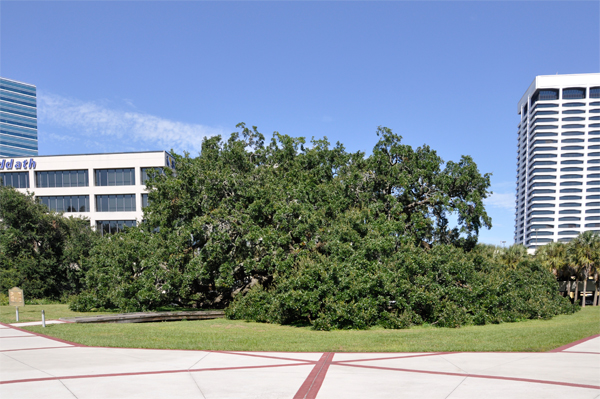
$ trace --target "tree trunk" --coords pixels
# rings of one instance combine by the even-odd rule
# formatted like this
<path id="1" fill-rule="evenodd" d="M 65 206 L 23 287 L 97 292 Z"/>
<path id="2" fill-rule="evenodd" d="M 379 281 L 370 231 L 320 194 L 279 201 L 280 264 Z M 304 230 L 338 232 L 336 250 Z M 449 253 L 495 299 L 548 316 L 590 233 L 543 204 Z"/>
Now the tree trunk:
<path id="1" fill-rule="evenodd" d="M 574 302 L 572 303 L 577 303 L 578 301 L 578 292 L 579 294 L 578 285 L 579 280 L 575 280 L 575 287 L 574 298 Z"/>
<path id="2" fill-rule="evenodd" d="M 598 297 L 599 293 L 598 288 L 598 283 L 596 280 L 594 283 L 595 290 L 594 291 L 594 299 L 593 306 L 598 306 Z"/>
<path id="3" fill-rule="evenodd" d="M 584 279 L 583 286 L 582 303 L 582 307 L 584 307 L 586 306 L 586 302 L 587 284 L 587 277 Z"/>

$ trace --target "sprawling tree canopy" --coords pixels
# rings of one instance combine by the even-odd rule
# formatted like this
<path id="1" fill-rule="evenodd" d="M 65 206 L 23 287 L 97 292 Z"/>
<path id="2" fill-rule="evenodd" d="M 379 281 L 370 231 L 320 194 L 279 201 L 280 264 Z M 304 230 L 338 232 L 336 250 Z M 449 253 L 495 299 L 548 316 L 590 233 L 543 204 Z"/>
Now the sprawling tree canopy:
<path id="1" fill-rule="evenodd" d="M 88 274 L 89 293 L 81 296 L 75 308 L 116 307 L 124 309 L 146 309 L 169 303 L 191 306 L 226 306 L 235 298 L 229 316 L 289 323 L 309 323 L 318 328 L 364 327 L 378 323 L 399 327 L 405 320 L 438 322 L 442 325 L 459 325 L 476 319 L 480 322 L 538 316 L 537 311 L 516 313 L 487 319 L 479 313 L 493 305 L 500 310 L 511 306 L 477 300 L 472 286 L 485 280 L 483 275 L 493 269 L 465 253 L 474 247 L 480 228 L 492 226 L 482 201 L 489 195 L 490 174 L 481 175 L 471 157 L 463 156 L 459 162 L 444 162 L 428 145 L 415 149 L 401 143 L 401 137 L 386 128 L 378 128 L 379 139 L 371 156 L 347 152 L 339 142 L 333 147 L 326 139 L 310 141 L 275 133 L 268 144 L 262 134 L 241 124 L 240 131 L 225 141 L 219 136 L 205 139 L 200 156 L 176 156 L 176 170 L 155 175 L 148 184 L 150 205 L 145 209 L 145 223 L 94 249 L 90 263 L 95 266 Z M 552 298 L 546 316 L 557 311 L 558 301 Z M 457 227 L 450 227 L 449 214 L 456 215 Z M 452 292 L 472 293 L 459 299 Z M 479 307 L 467 310 L 469 300 Z M 544 295 L 552 296 L 542 283 Z"/>

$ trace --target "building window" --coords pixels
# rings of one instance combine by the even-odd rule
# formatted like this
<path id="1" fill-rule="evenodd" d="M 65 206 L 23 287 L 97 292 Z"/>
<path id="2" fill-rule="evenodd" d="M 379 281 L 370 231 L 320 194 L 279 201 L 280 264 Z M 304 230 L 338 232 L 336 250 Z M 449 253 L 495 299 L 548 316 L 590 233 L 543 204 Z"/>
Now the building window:
<path id="1" fill-rule="evenodd" d="M 559 120 L 556 118 L 536 118 L 532 123 L 533 124 L 540 123 L 555 122 Z"/>
<path id="2" fill-rule="evenodd" d="M 89 196 L 85 195 L 83 196 L 43 196 L 37 197 L 40 203 L 44 204 L 50 211 L 63 212 L 89 212 Z"/>
<path id="3" fill-rule="evenodd" d="M 582 192 L 582 189 L 575 188 L 572 188 L 568 189 L 562 189 L 561 188 L 560 193 L 577 193 Z"/>
<path id="4" fill-rule="evenodd" d="M 586 89 L 584 88 L 565 88 L 567 89 L 563 89 L 563 100 L 572 99 L 582 99 L 586 98 Z"/>
<path id="5" fill-rule="evenodd" d="M 148 194 L 142 194 L 142 209 L 148 206 L 149 201 L 148 198 Z"/>
<path id="6" fill-rule="evenodd" d="M 536 224 L 529 226 L 529 229 L 532 230 L 542 229 L 549 228 L 554 228 L 554 226 L 553 225 L 545 224 L 534 225 Z M 552 235 L 551 232 L 550 234 L 546 234 L 548 235 Z M 540 234 L 542 232 L 538 232 L 539 235 Z"/>
<path id="7" fill-rule="evenodd" d="M 535 187 L 541 187 L 552 186 L 556 186 L 556 184 L 551 182 L 537 182 L 539 183 L 535 183 L 531 185 L 530 184 L 530 189 L 534 188 Z"/>
<path id="8" fill-rule="evenodd" d="M 136 226 L 136 220 L 123 220 L 117 221 L 118 220 L 105 221 L 100 220 L 96 222 L 96 230 L 102 235 L 109 234 L 113 234 L 124 231 L 126 227 L 127 228 Z"/>
<path id="9" fill-rule="evenodd" d="M 553 151 L 557 150 L 557 147 L 536 147 L 532 149 L 531 152 L 532 153 L 540 151 Z"/>
<path id="10" fill-rule="evenodd" d="M 556 129 L 559 127 L 555 125 L 535 125 L 535 126 L 531 131 L 532 133 L 538 130 L 545 130 Z"/>
<path id="11" fill-rule="evenodd" d="M 532 114 L 532 118 L 534 118 L 539 115 L 551 115 L 558 114 L 558 111 L 552 110 L 550 111 L 537 111 L 533 116 Z M 581 112 L 583 112 L 582 110 Z"/>
<path id="12" fill-rule="evenodd" d="M 561 112 L 563 113 L 561 114 L 582 114 L 586 112 L 583 110 L 565 110 Z"/>
<path id="13" fill-rule="evenodd" d="M 552 222 L 554 222 L 555 219 L 553 218 L 543 217 L 545 218 L 533 218 L 529 221 L 532 223 Z"/>
<path id="14" fill-rule="evenodd" d="M 568 195 L 570 196 L 561 196 L 560 198 L 561 202 L 563 200 L 579 200 L 583 198 L 580 196 L 572 195 Z"/>
<path id="15" fill-rule="evenodd" d="M 581 160 L 562 160 L 561 163 L 561 165 L 568 165 L 579 164 L 583 164 L 583 161 Z"/>
<path id="16" fill-rule="evenodd" d="M 565 153 L 560 155 L 562 156 L 560 157 L 564 158 L 581 157 L 583 157 L 583 154 L 581 153 Z"/>
<path id="17" fill-rule="evenodd" d="M 73 170 L 69 171 L 40 171 L 36 172 L 36 188 L 61 187 L 85 187 L 89 186 L 89 181 L 88 170 Z"/>
<path id="18" fill-rule="evenodd" d="M 532 161 L 536 159 L 543 158 L 555 158 L 558 156 L 555 154 L 538 154 L 531 157 L 530 161 Z"/>
<path id="19" fill-rule="evenodd" d="M 536 168 L 531 171 L 530 174 L 539 173 L 549 173 L 556 172 L 556 169 L 554 168 Z"/>
<path id="20" fill-rule="evenodd" d="M 561 210 L 560 209 L 559 214 L 579 214 L 582 212 L 579 210 L 571 209 L 567 209 L 565 210 Z"/>
<path id="21" fill-rule="evenodd" d="M 566 117 L 561 119 L 563 120 L 561 121 L 581 121 L 586 119 L 583 117 Z"/>
<path id="22" fill-rule="evenodd" d="M 556 179 L 556 176 L 546 175 L 537 175 L 530 178 L 531 181 L 540 180 L 551 180 Z"/>
<path id="23" fill-rule="evenodd" d="M 532 97 L 531 103 L 533 104 L 537 102 L 538 101 L 547 101 L 558 100 L 559 96 L 559 90 L 555 89 L 542 89 L 537 91 L 536 91 L 534 95 Z"/>
<path id="24" fill-rule="evenodd" d="M 95 186 L 116 186 L 135 185 L 135 177 L 134 168 L 128 168 L 126 169 L 111 169 L 95 170 Z"/>
<path id="25" fill-rule="evenodd" d="M 122 194 L 118 195 L 96 195 L 96 212 L 128 212 L 136 210 L 135 198 L 135 194 Z"/>
<path id="26" fill-rule="evenodd" d="M 548 165 L 555 165 L 558 163 L 555 161 L 536 161 L 529 166 L 531 167 Z M 590 168 L 587 169 L 590 170 Z"/>
<path id="27" fill-rule="evenodd" d="M 591 87 L 590 90 L 590 98 L 600 98 L 600 87 Z"/>
<path id="28" fill-rule="evenodd" d="M 555 197 L 547 196 L 540 196 L 538 197 L 534 197 L 529 200 L 529 202 L 538 201 L 550 201 L 555 200 Z"/>
<path id="29" fill-rule="evenodd" d="M 579 207 L 582 205 L 579 203 L 563 203 L 559 204 L 559 207 Z"/>
<path id="30" fill-rule="evenodd" d="M 151 171 L 155 171 L 153 172 L 159 174 L 164 174 L 164 169 L 159 167 L 154 167 L 156 168 L 141 168 L 141 185 L 145 185 L 149 177 L 149 173 L 151 173 Z"/>
<path id="31" fill-rule="evenodd" d="M 532 208 L 553 208 L 554 206 L 553 204 L 541 203 L 539 204 L 533 204 L 529 207 Z"/>
<path id="32" fill-rule="evenodd" d="M 532 136 L 531 139 L 536 139 L 540 137 L 554 137 L 558 135 L 558 133 L 552 132 L 538 132 Z"/>
<path id="33" fill-rule="evenodd" d="M 566 103 L 562 105 L 564 106 L 562 107 L 578 107 L 585 106 L 585 103 Z"/>
<path id="34" fill-rule="evenodd" d="M 560 148 L 562 149 L 560 150 L 581 150 L 585 148 L 582 146 L 564 146 Z"/>
<path id="35" fill-rule="evenodd" d="M 565 168 L 561 168 L 561 172 L 576 172 L 583 171 L 583 168 L 577 167 L 567 167 Z"/>
<path id="36" fill-rule="evenodd" d="M 560 235 L 577 235 L 580 233 L 577 231 L 561 231 L 557 234 Z"/>
<path id="37" fill-rule="evenodd" d="M 556 193 L 556 190 L 550 189 L 536 189 L 538 190 L 533 190 L 529 193 L 530 195 L 541 194 L 551 194 Z"/>
<path id="38" fill-rule="evenodd" d="M 0 185 L 4 186 L 8 186 L 16 188 L 30 188 L 29 181 L 29 172 L 4 172 L 0 174 Z"/>
<path id="39" fill-rule="evenodd" d="M 578 131 L 566 131 L 568 132 L 564 132 L 560 135 L 565 136 L 579 136 L 584 135 L 584 132 Z"/>

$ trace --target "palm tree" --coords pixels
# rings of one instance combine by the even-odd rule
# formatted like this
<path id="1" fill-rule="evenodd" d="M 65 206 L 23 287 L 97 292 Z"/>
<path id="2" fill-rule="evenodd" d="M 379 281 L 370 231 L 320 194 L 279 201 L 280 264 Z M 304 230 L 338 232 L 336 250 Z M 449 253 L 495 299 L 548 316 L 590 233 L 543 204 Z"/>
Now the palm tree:
<path id="1" fill-rule="evenodd" d="M 570 296 L 571 288 L 571 277 L 573 274 L 573 269 L 570 267 L 567 256 L 567 245 L 562 242 L 553 242 L 543 246 L 536 250 L 535 258 L 546 268 L 554 274 L 558 281 L 566 281 L 566 288 L 567 290 L 565 295 Z"/>
<path id="2" fill-rule="evenodd" d="M 561 242 L 552 242 L 545 245 L 537 250 L 535 255 L 537 260 L 557 277 L 557 279 L 561 279 L 567 275 L 570 277 L 566 253 L 566 245 Z"/>
<path id="3" fill-rule="evenodd" d="M 591 231 L 587 231 L 582 233 L 570 242 L 568 246 L 568 251 L 569 257 L 576 266 L 577 274 L 583 276 L 584 281 L 582 307 L 585 307 L 585 297 L 587 290 L 587 281 L 591 273 L 596 271 L 596 269 L 600 263 L 600 235 Z"/>
<path id="4" fill-rule="evenodd" d="M 515 269 L 517 265 L 528 257 L 527 248 L 524 246 L 519 244 L 515 244 L 502 251 L 500 255 L 500 260 L 511 269 Z"/>

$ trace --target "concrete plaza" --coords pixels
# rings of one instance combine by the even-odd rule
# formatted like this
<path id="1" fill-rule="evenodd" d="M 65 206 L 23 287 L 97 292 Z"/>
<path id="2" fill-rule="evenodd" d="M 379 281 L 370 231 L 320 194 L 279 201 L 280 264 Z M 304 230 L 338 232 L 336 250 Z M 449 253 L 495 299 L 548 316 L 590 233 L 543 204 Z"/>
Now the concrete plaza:
<path id="1" fill-rule="evenodd" d="M 24 398 L 46 399 L 63 398 L 278 398 L 482 398 L 570 398 L 600 398 L 600 336 L 591 337 L 550 352 L 540 353 L 297 353 L 160 350 L 88 347 L 32 333 L 10 325 L 0 324 L 0 395 L 1 399 Z"/>

